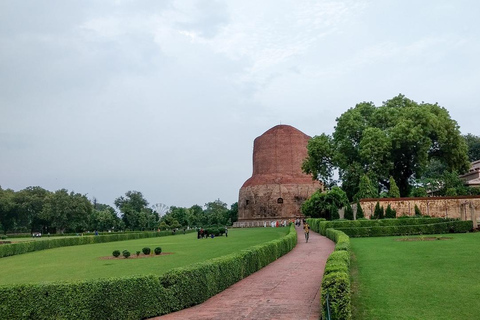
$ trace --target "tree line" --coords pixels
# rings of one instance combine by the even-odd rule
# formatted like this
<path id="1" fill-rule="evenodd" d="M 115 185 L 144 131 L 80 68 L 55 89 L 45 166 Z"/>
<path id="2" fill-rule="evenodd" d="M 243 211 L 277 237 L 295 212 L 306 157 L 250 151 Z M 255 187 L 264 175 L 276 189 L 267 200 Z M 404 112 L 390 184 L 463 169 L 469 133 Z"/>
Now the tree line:
<path id="1" fill-rule="evenodd" d="M 89 231 L 158 230 L 214 225 L 230 225 L 237 220 L 237 203 L 233 204 L 229 209 L 225 203 L 218 200 L 207 203 L 204 208 L 198 205 L 186 208 L 171 206 L 164 215 L 152 208 L 141 192 L 135 191 L 129 191 L 113 201 L 116 208 L 109 205 L 98 203 L 96 199 L 89 200 L 86 195 L 62 189 L 53 192 L 38 186 L 34 186 L 18 191 L 0 188 L 0 231 L 4 233 L 27 233 L 40 232 L 45 234 L 66 233 L 77 233 Z"/>
<path id="2" fill-rule="evenodd" d="M 451 118 L 447 110 L 437 104 L 419 103 L 399 95 L 376 106 L 371 102 L 362 102 L 340 115 L 336 120 L 336 125 L 332 135 L 322 134 L 311 139 L 307 145 L 308 155 L 302 165 L 303 171 L 324 184 L 326 192 L 318 192 L 305 202 L 302 208 L 303 214 L 334 219 L 338 217 L 338 209 L 344 207 L 348 210 L 351 203 L 363 198 L 412 197 L 470 195 L 480 195 L 480 189 L 467 187 L 459 176 L 469 170 L 470 163 L 480 159 L 480 137 L 472 134 L 462 135 L 456 121 Z M 339 180 L 333 180 L 335 171 L 338 173 Z"/>

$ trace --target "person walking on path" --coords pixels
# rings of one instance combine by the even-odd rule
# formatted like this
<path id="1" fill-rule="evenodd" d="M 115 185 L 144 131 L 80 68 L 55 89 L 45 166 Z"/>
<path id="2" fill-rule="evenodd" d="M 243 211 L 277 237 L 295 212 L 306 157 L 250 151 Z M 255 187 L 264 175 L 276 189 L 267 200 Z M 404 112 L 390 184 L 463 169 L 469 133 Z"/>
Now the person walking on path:
<path id="1" fill-rule="evenodd" d="M 306 242 L 308 243 L 309 237 L 310 226 L 309 225 L 306 221 L 304 224 L 304 230 Z"/>

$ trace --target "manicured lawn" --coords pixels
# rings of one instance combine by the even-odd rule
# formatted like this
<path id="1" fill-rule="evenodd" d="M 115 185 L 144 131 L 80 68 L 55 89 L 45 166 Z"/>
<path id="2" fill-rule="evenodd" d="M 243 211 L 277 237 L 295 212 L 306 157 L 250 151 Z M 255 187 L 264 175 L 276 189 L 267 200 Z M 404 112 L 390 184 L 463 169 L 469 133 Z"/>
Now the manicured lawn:
<path id="1" fill-rule="evenodd" d="M 363 320 L 388 319 L 436 319 L 480 319 L 480 313 L 480 233 L 456 234 L 440 235 L 454 238 L 450 240 L 422 241 L 396 241 L 399 237 L 361 238 L 350 238 L 354 255 L 352 266 L 353 288 L 352 302 L 353 306 L 353 319 Z"/>
<path id="2" fill-rule="evenodd" d="M 161 274 L 173 268 L 187 265 L 225 255 L 284 236 L 289 228 L 247 228 L 245 229 L 230 229 L 228 238 L 224 236 L 211 239 L 197 239 L 196 233 L 162 237 L 96 244 L 65 247 L 29 253 L 0 259 L 0 285 L 16 283 L 32 283 L 56 281 L 65 281 L 124 276 L 139 274 Z M 157 246 L 161 247 L 163 252 L 172 254 L 157 256 L 151 258 L 106 260 L 99 259 L 102 257 L 111 256 L 113 251 L 117 249 L 121 251 L 127 249 L 133 255 L 144 247 L 149 247 L 153 250 Z"/>

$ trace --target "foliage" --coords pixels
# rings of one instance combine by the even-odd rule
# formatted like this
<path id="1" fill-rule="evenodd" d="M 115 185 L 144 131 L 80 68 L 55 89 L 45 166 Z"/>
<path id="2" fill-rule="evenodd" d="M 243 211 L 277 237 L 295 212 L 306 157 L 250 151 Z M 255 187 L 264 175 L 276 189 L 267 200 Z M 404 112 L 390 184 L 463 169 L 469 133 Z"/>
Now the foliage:
<path id="1" fill-rule="evenodd" d="M 162 251 L 161 247 L 157 247 L 154 249 L 154 253 L 157 255 L 160 255 Z"/>
<path id="2" fill-rule="evenodd" d="M 416 217 L 420 217 L 422 216 L 422 212 L 421 211 L 417 205 L 416 203 L 414 209 L 415 215 Z"/>
<path id="3" fill-rule="evenodd" d="M 339 117 L 332 136 L 315 137 L 308 142 L 308 156 L 303 165 L 304 172 L 314 174 L 314 177 L 328 177 L 328 173 L 337 168 L 343 189 L 351 200 L 359 191 L 360 179 L 367 173 L 378 191 L 388 189 L 390 175 L 394 178 L 402 196 L 407 196 L 410 192 L 413 179 L 421 178 L 430 160 L 437 159 L 450 172 L 464 172 L 468 170 L 467 144 L 461 135 L 457 123 L 450 116 L 446 109 L 436 104 L 418 103 L 409 99 L 402 95 L 398 95 L 377 107 L 371 102 L 360 103 L 345 112 Z"/>
<path id="4" fill-rule="evenodd" d="M 125 258 L 129 258 L 131 254 L 128 250 L 124 250 L 122 253 L 122 254 L 124 257 Z"/>
<path id="5" fill-rule="evenodd" d="M 318 191 L 316 192 L 308 199 L 302 204 L 302 213 L 306 216 L 318 218 L 325 218 L 329 220 L 338 219 L 338 209 L 342 208 L 348 204 L 348 200 L 344 191 L 338 187 L 333 187 L 332 189 L 324 192 Z"/>
<path id="6" fill-rule="evenodd" d="M 93 319 L 109 319 L 114 315 L 115 319 L 137 319 L 148 318 L 165 314 L 201 303 L 240 280 L 257 271 L 293 249 L 297 240 L 297 235 L 292 225 L 289 234 L 279 239 L 255 246 L 243 251 L 181 268 L 174 269 L 160 276 L 150 275 L 66 283 L 11 285 L 0 287 L 0 309 L 5 319 L 18 319 L 27 317 L 34 319 L 58 318 Z"/>
<path id="7" fill-rule="evenodd" d="M 480 137 L 469 133 L 469 134 L 463 136 L 466 142 L 468 149 L 468 155 L 469 161 L 474 162 L 472 161 L 480 160 Z"/>
<path id="8" fill-rule="evenodd" d="M 120 251 L 118 250 L 114 250 L 112 254 L 114 257 L 119 257 L 120 255 Z"/>
<path id="9" fill-rule="evenodd" d="M 383 219 L 384 217 L 384 209 L 382 205 L 381 207 L 378 201 L 377 202 L 374 210 L 373 219 Z"/>
<path id="10" fill-rule="evenodd" d="M 134 230 L 152 230 L 157 227 L 158 221 L 158 213 L 147 207 L 149 202 L 144 197 L 142 193 L 137 191 L 127 191 L 125 195 L 115 199 L 114 204 L 119 209 L 122 214 L 122 219 L 127 229 Z"/>
<path id="11" fill-rule="evenodd" d="M 356 208 L 357 208 L 356 215 L 356 219 L 360 219 L 364 218 L 364 213 L 359 201 L 357 201 Z"/>
<path id="12" fill-rule="evenodd" d="M 142 252 L 146 255 L 150 255 L 151 251 L 151 248 L 148 247 L 144 247 L 142 250 Z"/>
<path id="13" fill-rule="evenodd" d="M 376 188 L 372 185 L 371 181 L 368 176 L 365 173 L 360 180 L 358 192 L 355 194 L 354 199 L 357 201 L 361 199 L 370 198 L 378 198 L 378 192 Z"/>
<path id="14" fill-rule="evenodd" d="M 392 209 L 390 205 L 391 204 L 388 204 L 385 212 L 385 218 L 390 219 L 395 219 L 396 217 L 396 210 Z"/>
<path id="15" fill-rule="evenodd" d="M 425 188 L 423 187 L 415 187 L 417 188 L 413 188 L 411 192 L 411 197 L 427 197 L 428 195 Z"/>
<path id="16" fill-rule="evenodd" d="M 140 255 L 141 251 L 136 251 L 136 256 L 138 257 Z"/>
<path id="17" fill-rule="evenodd" d="M 390 189 L 389 187 L 388 197 L 393 198 L 400 198 L 400 191 L 393 177 L 391 175 L 389 179 L 389 183 Z"/>
<path id="18" fill-rule="evenodd" d="M 345 208 L 344 215 L 344 219 L 350 220 L 354 220 L 354 216 L 353 209 L 350 204 L 351 203 L 347 203 L 347 204 Z"/>

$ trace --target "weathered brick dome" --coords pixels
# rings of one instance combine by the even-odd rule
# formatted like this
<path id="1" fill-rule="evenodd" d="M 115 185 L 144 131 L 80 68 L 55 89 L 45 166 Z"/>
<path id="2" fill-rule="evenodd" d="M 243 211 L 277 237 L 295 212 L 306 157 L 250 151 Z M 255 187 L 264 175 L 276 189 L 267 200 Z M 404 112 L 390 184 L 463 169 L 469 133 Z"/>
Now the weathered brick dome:
<path id="1" fill-rule="evenodd" d="M 294 127 L 287 125 L 277 125 L 255 139 L 253 154 L 253 174 L 242 186 L 239 193 L 239 222 L 245 221 L 287 219 L 301 216 L 300 208 L 302 203 L 312 194 L 323 186 L 317 181 L 313 181 L 311 176 L 304 174 L 301 169 L 302 162 L 307 156 L 307 144 L 310 137 Z"/>

